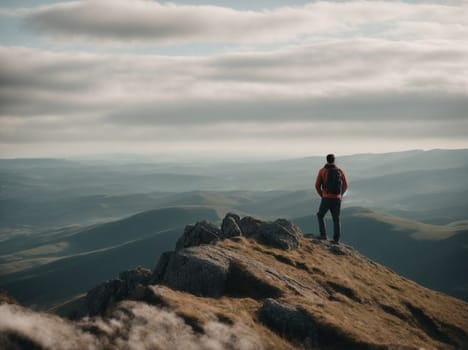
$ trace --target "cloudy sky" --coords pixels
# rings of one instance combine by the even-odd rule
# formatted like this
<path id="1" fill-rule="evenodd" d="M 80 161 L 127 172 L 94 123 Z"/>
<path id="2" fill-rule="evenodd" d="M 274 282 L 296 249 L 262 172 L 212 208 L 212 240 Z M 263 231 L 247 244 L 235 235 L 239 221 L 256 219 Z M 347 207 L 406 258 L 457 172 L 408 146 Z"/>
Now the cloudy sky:
<path id="1" fill-rule="evenodd" d="M 287 0 L 237 1 L 192 0 L 161 2 L 149 0 L 83 0 L 79 1 L 37 0 L 1 0 L 0 5 L 0 157 L 23 157 L 134 153 L 193 158 L 240 158 L 245 157 L 280 158 L 332 153 L 343 154 L 420 149 L 468 147 L 468 1 L 321 1 Z"/>

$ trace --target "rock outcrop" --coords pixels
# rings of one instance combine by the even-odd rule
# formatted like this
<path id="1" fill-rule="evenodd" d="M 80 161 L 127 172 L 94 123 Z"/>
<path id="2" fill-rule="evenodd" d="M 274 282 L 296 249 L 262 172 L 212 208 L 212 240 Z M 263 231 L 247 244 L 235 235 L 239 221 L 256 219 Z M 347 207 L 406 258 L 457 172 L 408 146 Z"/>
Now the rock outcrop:
<path id="1" fill-rule="evenodd" d="M 261 321 L 271 329 L 277 333 L 292 340 L 305 344 L 308 346 L 318 346 L 317 337 L 318 333 L 316 324 L 313 322 L 308 314 L 299 308 L 282 303 L 268 297 L 263 303 L 258 313 Z"/>
<path id="2" fill-rule="evenodd" d="M 223 295 L 229 269 L 229 258 L 222 252 L 209 246 L 202 249 L 196 249 L 199 247 L 193 247 L 176 252 L 170 255 L 165 266 L 158 265 L 160 270 L 156 269 L 154 274 L 161 277 L 158 279 L 153 279 L 153 283 L 161 283 L 175 289 L 184 291 L 201 296 L 219 297 Z"/>
<path id="3" fill-rule="evenodd" d="M 243 235 L 242 231 L 239 226 L 240 222 L 240 217 L 237 215 L 232 213 L 228 213 L 223 220 L 221 225 L 222 237 L 224 239 Z"/>
<path id="4" fill-rule="evenodd" d="M 159 263 L 153 274 L 152 284 L 164 284 L 174 289 L 205 297 L 220 297 L 224 295 L 236 296 L 255 297 L 279 296 L 281 293 L 279 285 L 281 281 L 279 274 L 269 267 L 237 253 L 215 246 L 203 246 L 199 247 L 193 247 L 179 251 L 168 253 Z"/>
<path id="5" fill-rule="evenodd" d="M 300 229 L 289 221 L 284 219 L 279 219 L 273 222 L 265 221 L 252 217 L 248 216 L 241 219 L 238 215 L 232 213 L 228 213 L 223 220 L 220 228 L 211 223 L 204 221 L 186 227 L 182 236 L 177 242 L 176 246 L 176 250 L 204 244 L 210 244 L 215 243 L 220 240 L 239 236 L 243 236 L 254 239 L 265 245 L 282 249 L 293 249 L 298 247 L 302 233 Z"/>
<path id="6" fill-rule="evenodd" d="M 148 284 L 152 274 L 151 270 L 139 267 L 135 269 L 122 272 L 119 274 L 119 278 L 107 281 L 97 286 L 89 291 L 86 296 L 86 306 L 89 315 L 96 315 L 104 313 L 108 306 L 112 305 L 121 300 L 131 298 L 140 286 L 144 286 Z"/>
<path id="7" fill-rule="evenodd" d="M 204 221 L 198 222 L 194 225 L 189 225 L 185 227 L 184 233 L 181 237 L 176 244 L 176 250 L 187 248 L 193 246 L 197 246 L 203 244 L 210 244 L 215 242 L 221 239 L 221 231 L 218 227 L 211 223 Z"/>
<path id="8" fill-rule="evenodd" d="M 284 219 L 279 219 L 273 222 L 261 222 L 260 224 L 252 234 L 247 236 L 254 238 L 264 245 L 286 250 L 289 249 L 294 249 L 298 247 L 302 233 L 299 228 L 290 222 Z M 241 222 L 241 226 L 247 226 L 249 231 L 251 229 L 250 224 L 246 224 Z"/>
<path id="9" fill-rule="evenodd" d="M 280 294 L 279 289 L 276 284 L 282 282 L 278 272 L 273 271 L 270 267 L 262 265 L 248 257 L 243 256 L 225 249 L 221 249 L 214 244 L 224 239 L 239 237 L 251 238 L 264 245 L 286 250 L 298 248 L 302 232 L 295 225 L 284 219 L 279 219 L 273 222 L 264 221 L 249 216 L 241 219 L 238 215 L 229 212 L 223 220 L 220 229 L 211 223 L 201 222 L 186 227 L 183 236 L 178 240 L 175 252 L 165 252 L 160 259 L 153 273 L 151 284 L 161 283 L 175 289 L 191 293 L 198 296 L 217 297 L 224 295 L 239 295 L 250 296 L 247 291 L 255 295 L 267 296 Z M 264 280 L 254 276 L 267 276 L 269 280 Z"/>

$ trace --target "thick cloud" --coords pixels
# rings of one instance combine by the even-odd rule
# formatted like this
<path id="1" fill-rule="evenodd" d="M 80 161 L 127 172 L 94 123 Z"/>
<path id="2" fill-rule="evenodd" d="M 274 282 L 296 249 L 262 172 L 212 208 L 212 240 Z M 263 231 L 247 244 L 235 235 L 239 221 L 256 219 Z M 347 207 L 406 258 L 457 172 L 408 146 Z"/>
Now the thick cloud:
<path id="1" fill-rule="evenodd" d="M 195 41 L 214 42 L 277 42 L 307 36 L 338 34 L 376 36 L 440 38 L 461 38 L 468 36 L 468 26 L 464 12 L 467 5 L 450 6 L 439 4 L 421 4 L 417 5 L 401 2 L 379 1 L 317 2 L 295 7 L 282 7 L 270 10 L 256 11 L 242 11 L 224 7 L 180 5 L 143 0 L 84 0 L 82 1 L 66 2 L 34 9 L 25 17 L 28 24 L 33 28 L 47 34 L 61 36 L 68 40 L 75 38 L 94 41 L 147 41 L 167 44 L 167 43 Z"/>
<path id="2" fill-rule="evenodd" d="M 467 134 L 468 81 L 465 76 L 468 48 L 438 43 L 423 43 L 413 44 L 371 39 L 355 39 L 305 45 L 272 51 L 217 54 L 203 57 L 175 57 L 154 55 L 57 53 L 25 48 L 0 48 L 0 138 L 5 146 L 24 144 L 83 142 L 94 145 L 107 143 L 157 141 L 157 147 L 199 143 L 207 144 L 215 141 L 247 144 L 251 139 L 289 143 L 305 139 L 318 140 L 329 126 L 334 123 L 333 134 L 340 138 L 394 138 L 456 140 Z"/>
<path id="3" fill-rule="evenodd" d="M 203 57 L 178 57 L 143 55 L 68 54 L 21 48 L 0 48 L 0 84 L 1 118 L 12 117 L 64 115 L 98 115 L 110 122 L 130 124 L 161 124 L 226 122 L 252 120 L 262 121 L 283 120 L 322 120 L 331 119 L 349 121 L 357 120 L 414 119 L 458 119 L 466 117 L 468 82 L 464 73 L 468 55 L 468 48 L 434 44 L 411 45 L 380 40 L 367 40 L 359 39 L 303 46 L 270 52 L 247 52 L 239 54 L 221 54 Z"/>

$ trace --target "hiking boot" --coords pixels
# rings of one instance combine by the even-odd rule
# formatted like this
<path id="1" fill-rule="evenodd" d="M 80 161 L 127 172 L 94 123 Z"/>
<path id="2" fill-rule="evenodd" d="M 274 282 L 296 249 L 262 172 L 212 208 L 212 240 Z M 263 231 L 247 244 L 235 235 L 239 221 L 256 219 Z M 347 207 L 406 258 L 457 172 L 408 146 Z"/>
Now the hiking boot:
<path id="1" fill-rule="evenodd" d="M 327 240 L 327 236 L 322 236 L 322 235 L 318 237 L 318 239 L 323 240 Z"/>
<path id="2" fill-rule="evenodd" d="M 333 239 L 332 244 L 339 245 L 339 241 L 335 240 L 334 241 Z"/>

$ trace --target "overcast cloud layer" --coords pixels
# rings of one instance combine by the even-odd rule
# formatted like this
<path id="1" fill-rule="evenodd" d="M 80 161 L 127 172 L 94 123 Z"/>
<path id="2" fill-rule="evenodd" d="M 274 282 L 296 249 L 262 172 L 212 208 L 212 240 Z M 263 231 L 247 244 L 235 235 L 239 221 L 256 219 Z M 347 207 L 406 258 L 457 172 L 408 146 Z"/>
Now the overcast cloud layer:
<path id="1" fill-rule="evenodd" d="M 100 41 L 118 41 L 127 40 L 172 43 L 176 41 L 188 42 L 199 41 L 240 42 L 274 42 L 295 38 L 300 36 L 335 35 L 363 33 L 379 36 L 423 38 L 453 38 L 461 40 L 468 35 L 465 7 L 428 4 L 397 3 L 381 1 L 317 2 L 298 7 L 283 7 L 258 11 L 240 11 L 228 8 L 215 6 L 192 6 L 136 0 L 88 0 L 52 5 L 32 10 L 26 17 L 27 23 L 43 32 L 62 36 Z M 371 25 L 386 24 L 378 28 L 371 28 Z"/>
<path id="2" fill-rule="evenodd" d="M 14 18 L 22 22 L 22 28 L 38 38 L 35 47 L 0 46 L 0 156 L 119 152 L 194 153 L 201 155 L 238 155 L 245 152 L 262 156 L 296 156 L 327 152 L 333 142 L 334 151 L 343 153 L 398 150 L 408 148 L 467 147 L 468 119 L 468 6 L 465 2 L 448 5 L 432 3 L 415 4 L 399 2 L 317 2 L 298 7 L 282 7 L 259 11 L 243 11 L 215 6 L 190 6 L 138 0 L 68 2 L 28 9 L 3 9 L 1 18 Z M 216 45 L 204 51 L 205 44 Z"/>

